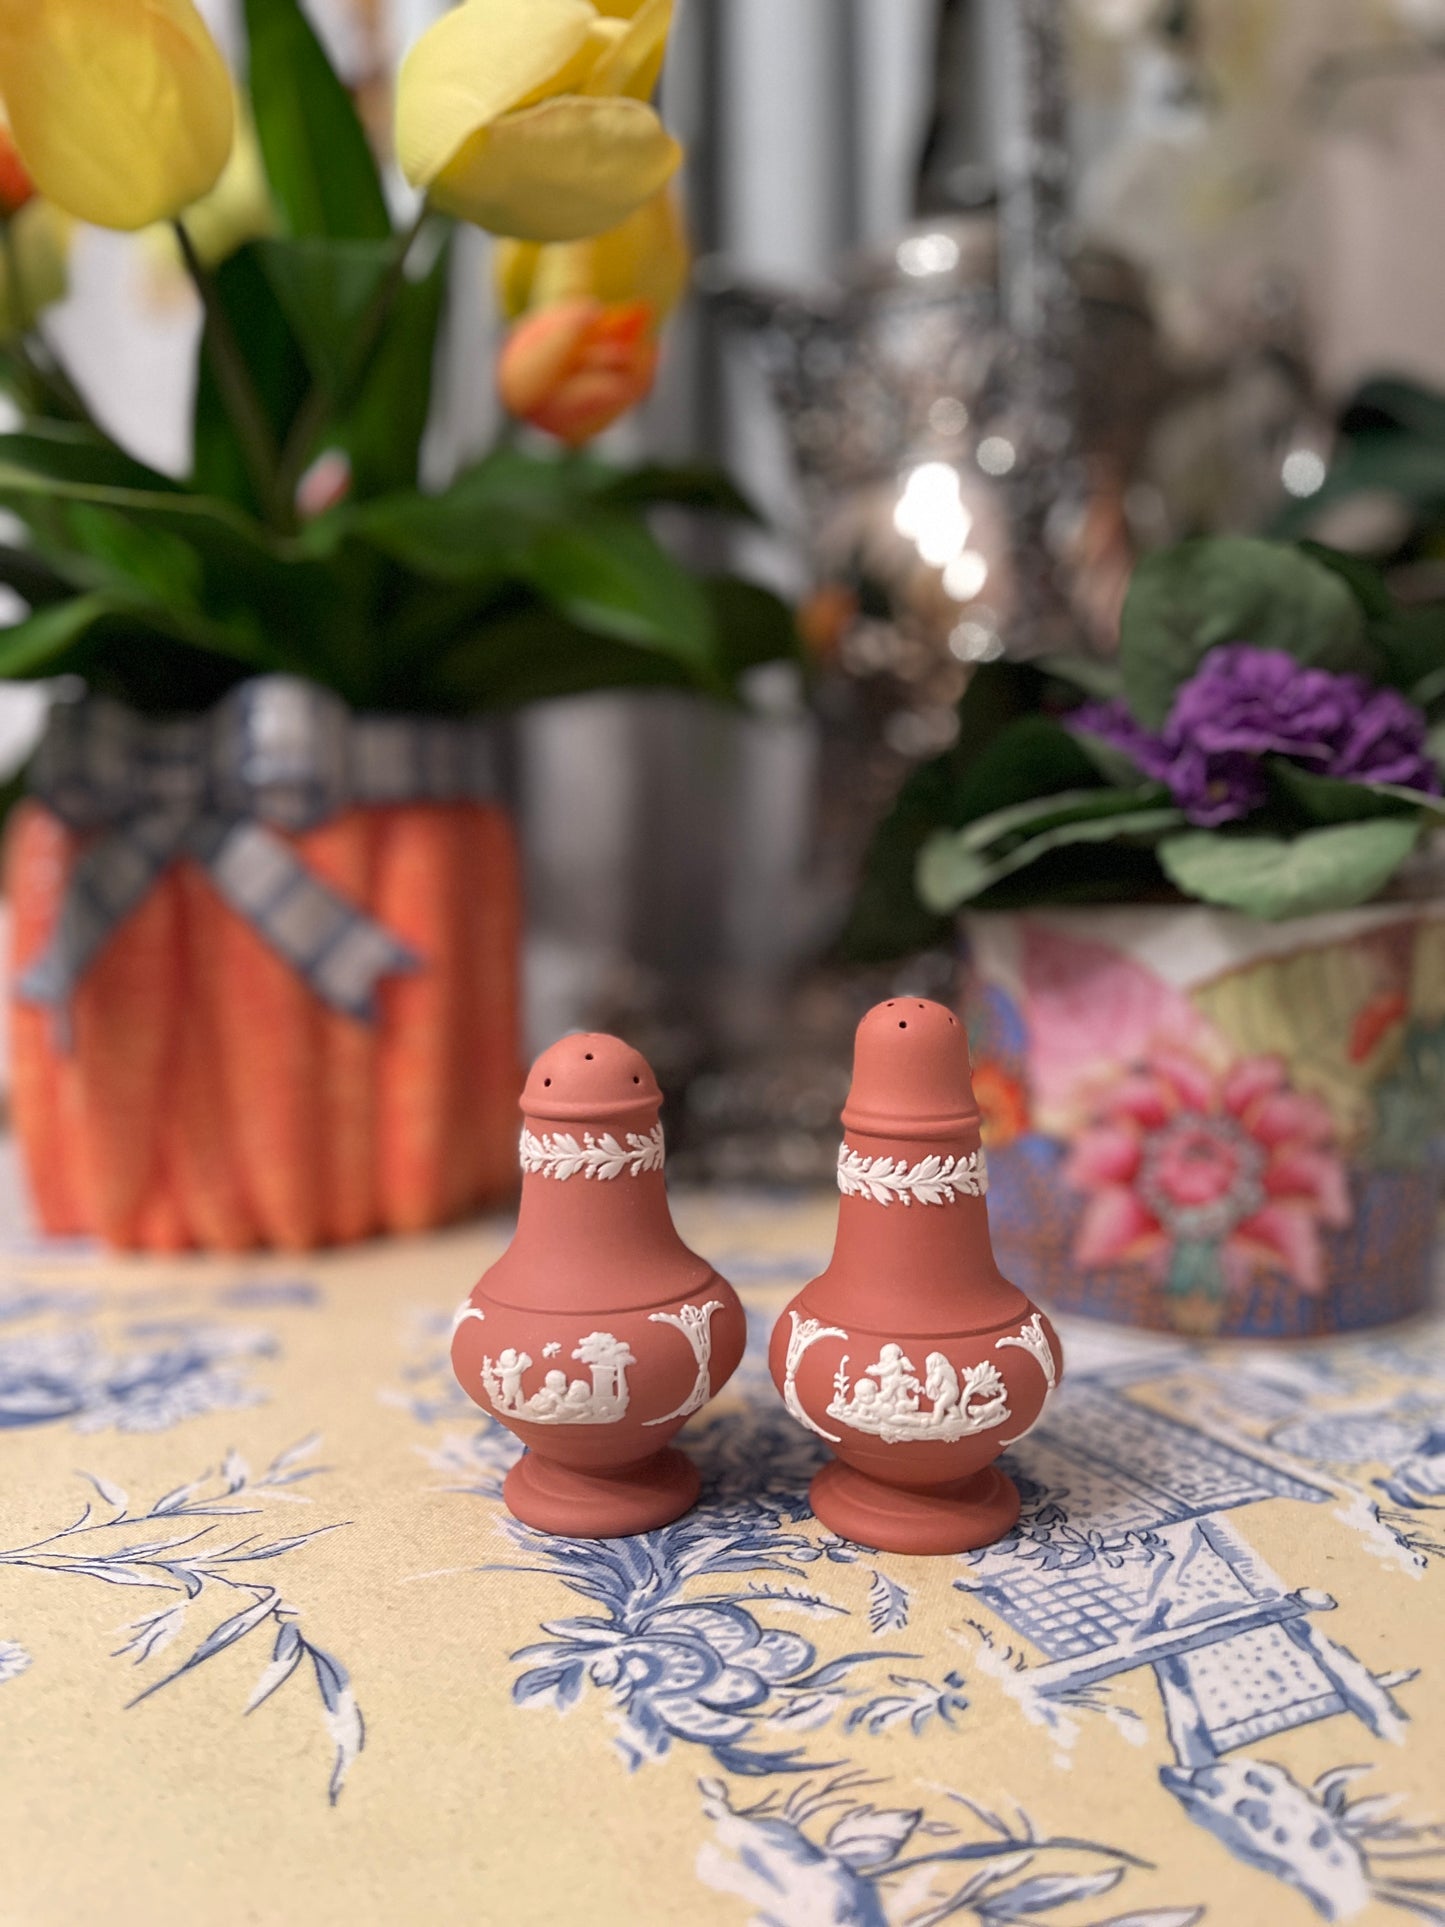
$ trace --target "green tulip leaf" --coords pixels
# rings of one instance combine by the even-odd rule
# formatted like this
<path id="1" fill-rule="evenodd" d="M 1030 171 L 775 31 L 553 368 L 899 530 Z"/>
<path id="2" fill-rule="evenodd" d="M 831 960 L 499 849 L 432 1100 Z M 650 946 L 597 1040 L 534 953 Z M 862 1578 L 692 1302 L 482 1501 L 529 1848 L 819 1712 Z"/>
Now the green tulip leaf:
<path id="1" fill-rule="evenodd" d="M 1284 650 L 1301 662 L 1335 671 L 1369 672 L 1373 665 L 1363 610 L 1349 584 L 1330 568 L 1292 547 L 1240 535 L 1196 539 L 1143 558 L 1133 573 L 1122 614 L 1119 658 L 1125 693 L 1132 711 L 1146 726 L 1157 730 L 1165 722 L 1178 687 L 1194 674 L 1208 651 L 1224 643 L 1239 642 Z"/>
<path id="2" fill-rule="evenodd" d="M 116 592 L 96 591 L 36 611 L 22 621 L 0 631 L 0 679 L 29 679 L 67 674 L 91 674 L 105 640 L 140 654 L 160 642 L 176 643 L 260 669 L 276 666 L 248 649 L 245 637 L 144 599 Z"/>
<path id="3" fill-rule="evenodd" d="M 349 240 L 384 240 L 393 232 L 376 162 L 349 93 L 337 77 L 298 0 L 244 0 L 249 49 L 248 84 L 256 131 L 273 194 L 289 234 Z"/>
<path id="4" fill-rule="evenodd" d="M 403 282 L 378 345 L 343 400 L 330 437 L 348 454 L 352 465 L 352 489 L 358 499 L 415 486 L 418 480 L 421 447 L 429 418 L 435 357 L 450 269 L 450 247 L 443 245 L 418 279 Z"/>
<path id="5" fill-rule="evenodd" d="M 28 548 L 0 545 L 0 581 L 15 592 L 33 610 L 70 600 L 81 586 L 73 574 L 66 574 L 37 552 Z"/>
<path id="6" fill-rule="evenodd" d="M 227 320 L 228 332 L 241 351 L 272 447 L 272 467 L 311 386 L 311 373 L 305 353 L 263 263 L 259 243 L 250 243 L 235 252 L 213 272 L 214 295 Z M 236 422 L 216 373 L 213 323 L 206 324 L 197 371 L 193 428 L 193 486 L 199 493 L 229 501 L 256 515 L 262 512 L 253 477 L 244 458 Z"/>
<path id="7" fill-rule="evenodd" d="M 642 524 L 632 517 L 596 515 L 585 520 L 575 517 L 540 531 L 528 545 L 520 564 L 525 576 L 545 599 L 570 620 L 596 633 L 663 650 L 703 673 L 710 667 L 713 630 L 709 604 L 692 575 L 662 549 Z"/>
<path id="8" fill-rule="evenodd" d="M 698 679 L 688 666 L 674 655 L 585 629 L 539 601 L 504 613 L 489 612 L 431 667 L 420 687 L 427 707 L 456 710 L 509 708 L 598 690 L 647 687 L 696 688 Z"/>
<path id="9" fill-rule="evenodd" d="M 1422 831 L 1419 816 L 1383 817 L 1313 829 L 1290 839 L 1194 829 L 1165 839 L 1158 847 L 1159 862 L 1172 882 L 1186 895 L 1271 921 L 1352 907 L 1373 898 L 1414 848 Z"/>
<path id="10" fill-rule="evenodd" d="M 33 475 L 59 482 L 110 488 L 138 489 L 171 494 L 180 492 L 175 481 L 135 459 L 100 434 L 83 426 L 50 422 L 36 422 L 17 432 L 0 435 L 0 466 L 28 469 Z"/>
<path id="11" fill-rule="evenodd" d="M 255 257 L 315 378 L 332 391 L 339 387 L 357 327 L 385 278 L 395 249 L 391 242 L 341 241 L 309 236 L 297 239 L 263 240 L 253 244 Z"/>
<path id="12" fill-rule="evenodd" d="M 674 507 L 757 523 L 763 520 L 756 508 L 724 472 L 708 464 L 667 465 L 645 464 L 631 471 L 603 470 L 595 485 L 598 498 L 611 505 L 645 508 Z M 551 463 L 550 467 L 565 469 L 569 464 Z"/>
<path id="13" fill-rule="evenodd" d="M 699 586 L 711 609 L 711 625 L 719 673 L 730 687 L 749 671 L 775 661 L 796 661 L 800 645 L 793 611 L 780 597 L 758 584 L 730 575 L 702 579 Z"/>

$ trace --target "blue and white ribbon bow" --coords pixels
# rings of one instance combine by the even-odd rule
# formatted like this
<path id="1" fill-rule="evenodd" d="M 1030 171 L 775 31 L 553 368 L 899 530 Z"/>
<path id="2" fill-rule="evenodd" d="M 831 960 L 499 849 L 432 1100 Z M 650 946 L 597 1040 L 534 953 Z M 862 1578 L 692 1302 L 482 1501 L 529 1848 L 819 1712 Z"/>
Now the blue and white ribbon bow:
<path id="1" fill-rule="evenodd" d="M 205 716 L 156 720 L 97 696 L 56 704 L 31 767 L 30 789 L 76 831 L 103 831 L 75 867 L 50 945 L 18 982 L 21 997 L 53 1007 L 63 1034 L 74 989 L 119 923 L 140 904 L 170 864 L 186 857 L 201 864 L 220 895 L 333 1009 L 374 1022 L 376 984 L 386 975 L 418 969 L 421 960 L 387 930 L 316 877 L 277 831 L 304 832 L 354 805 L 484 800 L 497 794 L 492 732 L 483 724 L 416 717 L 356 716 L 334 693 L 297 678 L 275 675 L 242 683 Z"/>

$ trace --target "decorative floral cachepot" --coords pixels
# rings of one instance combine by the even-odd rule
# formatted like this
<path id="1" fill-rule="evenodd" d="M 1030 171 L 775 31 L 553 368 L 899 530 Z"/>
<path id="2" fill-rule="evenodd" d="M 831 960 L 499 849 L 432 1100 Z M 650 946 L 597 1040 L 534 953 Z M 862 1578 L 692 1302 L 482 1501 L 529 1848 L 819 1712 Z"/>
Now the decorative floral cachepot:
<path id="1" fill-rule="evenodd" d="M 665 1186 L 660 1090 L 644 1057 L 615 1037 L 583 1033 L 565 1038 L 536 1060 L 523 1093 L 522 1198 L 516 1236 L 458 1313 L 451 1358 L 461 1388 L 529 1447 L 505 1480 L 505 1501 L 516 1518 L 545 1532 L 612 1538 L 661 1527 L 684 1514 L 697 1498 L 700 1477 L 692 1461 L 668 1442 L 722 1387 L 742 1360 L 746 1318 L 732 1287 L 683 1243 L 672 1223 Z"/>
<path id="2" fill-rule="evenodd" d="M 477 723 L 355 716 L 329 690 L 279 675 L 239 685 L 207 716 L 154 721 L 104 699 L 57 705 L 32 769 L 33 796 L 19 807 L 7 833 L 6 887 L 12 917 L 11 1048 L 14 1117 L 38 1219 L 51 1234 L 97 1233 L 117 1248 L 242 1250 L 262 1244 L 292 1250 L 439 1225 L 511 1190 L 518 1059 L 520 888 L 514 830 L 494 794 L 488 733 Z"/>
<path id="3" fill-rule="evenodd" d="M 940 1554 L 980 1549 L 1007 1533 L 1020 1516 L 1019 1491 L 992 1462 L 1037 1422 L 1063 1371 L 1062 1348 L 1047 1318 L 1001 1275 L 990 1244 L 986 1196 L 988 1173 L 970 1077 L 967 1039 L 957 1017 L 937 1003 L 901 997 L 876 1006 L 860 1023 L 837 1171 L 841 1200 L 837 1239 L 831 1265 L 787 1306 L 773 1333 L 769 1367 L 790 1413 L 832 1446 L 836 1458 L 813 1478 L 810 1495 L 816 1515 L 840 1536 L 883 1551 Z"/>
<path id="4" fill-rule="evenodd" d="M 969 959 L 964 1002 L 993 1181 L 993 1226 L 1003 1263 L 1049 1306 L 1159 1328 L 1230 1335 L 1295 1337 L 1365 1326 L 1417 1313 L 1427 1301 L 1445 1143 L 1445 918 L 1418 904 L 1393 904 L 1270 925 L 1204 908 L 1136 908 L 974 915 L 965 920 Z"/>

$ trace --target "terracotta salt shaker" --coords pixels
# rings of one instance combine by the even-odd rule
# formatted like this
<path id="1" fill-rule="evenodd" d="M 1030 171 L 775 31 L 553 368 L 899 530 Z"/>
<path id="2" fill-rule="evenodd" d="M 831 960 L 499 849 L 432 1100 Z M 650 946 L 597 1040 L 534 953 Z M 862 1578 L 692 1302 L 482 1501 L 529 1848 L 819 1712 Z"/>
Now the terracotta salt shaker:
<path id="1" fill-rule="evenodd" d="M 1014 1526 L 1021 1508 L 1017 1489 L 993 1461 L 1037 1422 L 1062 1373 L 1061 1345 L 1048 1319 L 997 1270 L 989 1235 L 985 1198 L 987 1178 L 964 1030 L 954 1014 L 934 1002 L 899 997 L 876 1007 L 860 1023 L 837 1172 L 841 1199 L 835 1250 L 829 1267 L 794 1298 L 772 1333 L 771 1372 L 793 1417 L 830 1443 L 836 1457 L 813 1478 L 810 1497 L 818 1519 L 843 1538 L 880 1550 L 937 1555 L 987 1546 Z"/>
<path id="2" fill-rule="evenodd" d="M 507 1475 L 503 1496 L 514 1517 L 545 1532 L 588 1537 L 619 1537 L 664 1525 L 687 1512 L 699 1493 L 698 1469 L 668 1441 L 730 1378 L 744 1354 L 746 1317 L 732 1288 L 681 1240 L 671 1217 L 665 1186 L 660 1090 L 644 1057 L 612 1035 L 579 1034 L 553 1045 L 534 1064 L 522 1095 L 522 1195 L 516 1236 L 459 1310 L 452 1346 L 453 1369 L 467 1394 L 524 1442 L 528 1450 Z"/>

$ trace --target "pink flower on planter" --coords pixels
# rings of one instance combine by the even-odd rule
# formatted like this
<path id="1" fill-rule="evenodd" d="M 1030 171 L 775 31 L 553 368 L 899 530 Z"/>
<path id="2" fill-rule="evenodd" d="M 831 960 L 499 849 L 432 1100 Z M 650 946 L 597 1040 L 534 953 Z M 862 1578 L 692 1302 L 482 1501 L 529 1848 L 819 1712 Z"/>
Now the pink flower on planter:
<path id="1" fill-rule="evenodd" d="M 1200 1258 L 1220 1260 L 1225 1278 L 1238 1284 L 1253 1268 L 1281 1269 L 1305 1291 L 1318 1294 L 1324 1287 L 1321 1228 L 1346 1226 L 1352 1210 L 1332 1115 L 1319 1099 L 1288 1088 L 1284 1062 L 1274 1055 L 1240 1059 L 1221 1072 L 1187 1049 L 1163 1045 L 1102 1093 L 1091 1122 L 1077 1135 L 1063 1169 L 1067 1181 L 1089 1198 L 1076 1238 L 1073 1256 L 1085 1267 L 1139 1259 L 1175 1279 Z"/>

